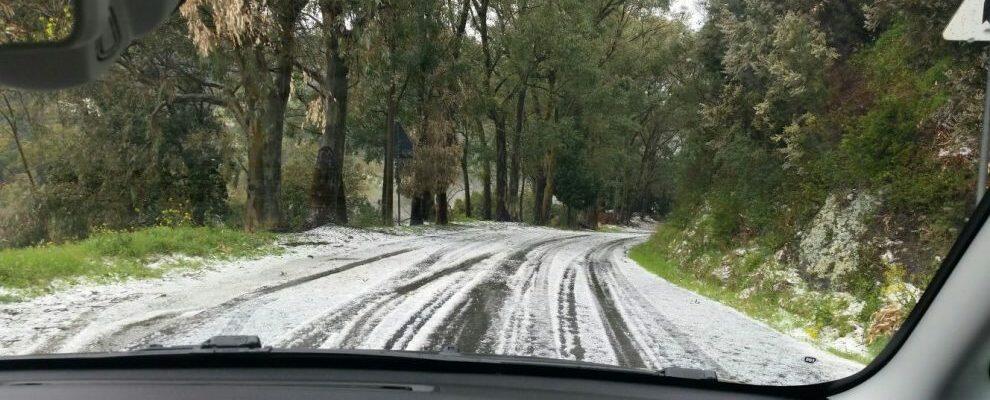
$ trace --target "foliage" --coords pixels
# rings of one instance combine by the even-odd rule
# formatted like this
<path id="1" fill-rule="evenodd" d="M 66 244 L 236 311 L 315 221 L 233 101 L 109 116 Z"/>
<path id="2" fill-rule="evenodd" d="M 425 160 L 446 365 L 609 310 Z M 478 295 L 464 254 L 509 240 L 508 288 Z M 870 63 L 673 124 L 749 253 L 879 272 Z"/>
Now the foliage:
<path id="1" fill-rule="evenodd" d="M 699 32 L 694 55 L 698 71 L 696 89 L 704 106 L 691 118 L 699 128 L 682 130 L 678 139 L 673 210 L 664 229 L 632 254 L 660 274 L 767 320 L 789 330 L 795 319 L 812 340 L 848 335 L 863 346 L 859 356 L 880 350 L 877 344 L 895 331 L 916 299 L 914 288 L 926 285 L 971 209 L 982 89 L 982 68 L 974 49 L 942 41 L 937 35 L 955 6 L 946 1 L 928 2 L 897 0 L 852 4 L 747 0 L 710 2 L 708 9 L 711 18 Z M 758 268 L 744 259 L 756 251 Z M 769 312 L 752 306 L 770 300 Z M 869 207 L 857 207 L 861 199 L 875 199 Z M 828 259 L 809 249 L 823 249 Z M 836 273 L 823 275 L 822 266 Z"/>
<path id="2" fill-rule="evenodd" d="M 275 251 L 273 235 L 267 234 L 249 234 L 234 230 L 218 228 L 170 227 L 161 226 L 129 232 L 119 231 L 107 231 L 96 233 L 87 239 L 71 244 L 50 244 L 33 247 L 0 250 L 0 286 L 9 289 L 23 290 L 29 293 L 41 293 L 52 289 L 59 281 L 70 282 L 80 279 L 142 278 L 159 276 L 169 268 L 185 265 L 182 260 L 168 261 L 167 257 L 194 257 L 206 259 L 244 257 L 255 256 Z M 150 262 L 164 259 L 166 263 L 151 267 Z"/>
<path id="3" fill-rule="evenodd" d="M 871 342 L 860 351 L 832 346 L 834 340 L 869 324 L 869 313 L 849 314 L 857 305 L 850 303 L 869 297 L 862 293 L 854 296 L 812 289 L 763 247 L 736 250 L 726 253 L 697 244 L 696 236 L 704 234 L 700 231 L 682 230 L 671 227 L 663 227 L 648 241 L 631 249 L 629 254 L 632 259 L 651 272 L 677 285 L 735 308 L 784 332 L 800 331 L 803 337 L 838 355 L 862 362 L 869 362 L 883 348 Z"/>

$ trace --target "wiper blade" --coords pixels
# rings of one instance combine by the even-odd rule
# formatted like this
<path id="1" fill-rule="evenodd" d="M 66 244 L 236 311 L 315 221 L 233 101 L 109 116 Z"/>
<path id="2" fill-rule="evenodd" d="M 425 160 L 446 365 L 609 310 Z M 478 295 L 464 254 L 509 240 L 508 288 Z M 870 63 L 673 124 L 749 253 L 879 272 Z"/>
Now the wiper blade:
<path id="1" fill-rule="evenodd" d="M 258 336 L 240 335 L 231 335 L 229 336 L 214 336 L 198 345 L 172 346 L 165 346 L 157 344 L 153 344 L 145 348 L 134 350 L 139 352 L 152 351 L 191 350 L 216 351 L 234 351 L 239 352 L 243 351 L 254 352 L 254 351 L 263 352 L 271 351 L 271 347 L 262 347 L 261 341 Z"/>
<path id="2" fill-rule="evenodd" d="M 659 371 L 625 368 L 617 366 L 556 359 L 518 356 L 470 354 L 461 353 L 456 346 L 446 345 L 436 352 L 397 351 L 379 350 L 318 350 L 304 352 L 311 355 L 328 354 L 354 356 L 379 356 L 431 360 L 455 360 L 494 363 L 506 363 L 568 368 L 590 371 L 612 371 L 650 375 L 657 375 L 669 378 L 718 382 L 716 371 L 710 370 L 670 367 Z M 228 353 L 285 352 L 267 346 L 263 347 L 260 338 L 256 336 L 215 336 L 198 345 L 166 346 L 153 344 L 148 347 L 135 350 L 135 352 L 178 351 L 188 351 L 194 353 Z"/>
<path id="3" fill-rule="evenodd" d="M 716 371 L 712 370 L 697 369 L 674 367 L 668 367 L 661 370 L 659 373 L 662 376 L 674 378 L 710 381 L 718 381 L 717 375 Z"/>

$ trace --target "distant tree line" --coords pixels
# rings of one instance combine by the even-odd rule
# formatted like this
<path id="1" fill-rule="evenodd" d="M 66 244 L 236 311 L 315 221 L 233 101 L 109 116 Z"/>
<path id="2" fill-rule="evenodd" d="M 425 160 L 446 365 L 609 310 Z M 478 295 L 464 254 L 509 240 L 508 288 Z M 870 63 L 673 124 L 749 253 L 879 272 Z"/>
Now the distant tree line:
<path id="1" fill-rule="evenodd" d="M 401 199 L 410 199 L 409 223 L 447 223 L 454 217 L 593 227 L 601 221 L 627 222 L 635 215 L 714 213 L 722 238 L 747 238 L 775 232 L 796 232 L 831 191 L 867 187 L 889 194 L 891 215 L 923 208 L 944 237 L 955 223 L 951 211 L 966 204 L 973 156 L 975 125 L 978 120 L 978 54 L 969 48 L 941 43 L 936 35 L 953 10 L 954 2 L 829 0 L 825 1 L 713 0 L 706 4 L 707 22 L 697 31 L 671 15 L 665 0 L 268 0 L 187 0 L 166 27 L 131 47 L 109 75 L 97 83 L 57 93 L 0 92 L 0 242 L 9 246 L 84 236 L 93 229 L 121 229 L 156 223 L 167 210 L 187 210 L 195 223 L 229 223 L 251 230 L 299 229 L 326 224 L 395 224 Z M 412 151 L 400 153 L 396 142 L 408 139 Z"/>
<path id="2" fill-rule="evenodd" d="M 4 213 L 7 221 L 30 222 L 31 232 L 13 229 L 21 223 L 10 222 L 0 233 L 9 246 L 84 236 L 94 229 L 154 225 L 164 211 L 189 210 L 194 223 L 230 222 L 251 230 L 298 229 L 326 224 L 369 223 L 394 224 L 399 196 L 411 199 L 410 223 L 449 223 L 453 209 L 461 216 L 502 221 L 596 225 L 605 209 L 627 221 L 635 212 L 658 213 L 669 203 L 671 175 L 663 171 L 675 148 L 675 133 L 695 110 L 693 94 L 681 89 L 696 69 L 686 56 L 693 40 L 691 31 L 668 15 L 666 1 L 338 0 L 273 0 L 262 2 L 227 0 L 189 0 L 164 28 L 128 49 L 116 67 L 100 82 L 57 93 L 3 92 L 6 129 L 0 161 Z M 375 206 L 365 200 L 371 176 L 379 176 L 381 199 Z M 396 140 L 408 138 L 412 151 L 397 155 Z"/>

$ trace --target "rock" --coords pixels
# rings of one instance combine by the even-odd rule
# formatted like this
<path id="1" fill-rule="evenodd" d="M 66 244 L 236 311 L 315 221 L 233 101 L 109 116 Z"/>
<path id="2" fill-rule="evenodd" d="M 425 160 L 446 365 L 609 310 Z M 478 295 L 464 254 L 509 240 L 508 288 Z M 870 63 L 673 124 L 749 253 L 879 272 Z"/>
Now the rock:
<path id="1" fill-rule="evenodd" d="M 877 209 L 875 196 L 865 193 L 847 195 L 848 204 L 842 205 L 836 195 L 829 196 L 800 241 L 798 252 L 799 263 L 811 274 L 835 282 L 854 270 L 860 263 L 859 252 L 860 240 L 867 230 L 867 218 Z"/>

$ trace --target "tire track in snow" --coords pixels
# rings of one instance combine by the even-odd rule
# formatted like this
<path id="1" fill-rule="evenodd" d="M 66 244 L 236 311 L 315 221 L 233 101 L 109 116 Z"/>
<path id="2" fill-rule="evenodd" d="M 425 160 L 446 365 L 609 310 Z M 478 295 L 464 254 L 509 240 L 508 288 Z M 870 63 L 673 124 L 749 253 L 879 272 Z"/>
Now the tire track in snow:
<path id="1" fill-rule="evenodd" d="M 36 315 L 27 329 L 9 329 L 4 339 L 20 348 L 19 352 L 96 351 L 142 347 L 157 340 L 164 344 L 189 344 L 201 337 L 235 331 L 260 335 L 266 344 L 283 347 L 294 339 L 309 339 L 291 347 L 351 347 L 416 350 L 437 349 L 446 344 L 457 345 L 463 352 L 574 359 L 656 369 L 671 366 L 714 369 L 723 380 L 751 383 L 787 385 L 831 381 L 857 371 L 855 367 L 720 305 L 649 274 L 624 255 L 630 244 L 646 235 L 569 232 L 500 225 L 439 235 L 417 235 L 387 242 L 373 242 L 344 250 L 321 248 L 312 257 L 272 258 L 267 264 L 220 265 L 217 272 L 226 277 L 200 281 L 195 278 L 161 282 L 165 290 L 143 283 L 114 296 L 112 302 L 86 303 L 76 295 L 17 311 L 26 315 L 62 311 L 57 326 Z M 817 365 L 807 365 L 800 357 L 807 355 L 819 357 Z"/>
<path id="2" fill-rule="evenodd" d="M 451 285 L 439 295 L 430 300 L 427 305 L 411 316 L 407 320 L 399 330 L 395 331 L 391 338 L 385 344 L 386 349 L 400 350 L 405 348 L 416 332 L 425 325 L 437 310 L 453 297 L 460 288 L 458 284 L 468 279 L 464 279 Z M 465 261 L 456 266 L 397 289 L 397 293 L 402 295 L 418 289 L 443 277 L 466 270 L 492 257 L 493 254 L 489 253 Z"/>
<path id="3" fill-rule="evenodd" d="M 316 280 L 379 261 L 401 255 L 415 250 L 415 248 L 406 248 L 346 264 L 342 266 L 321 272 L 290 280 L 280 284 L 264 287 L 249 294 L 248 296 L 257 297 L 273 293 Z"/>
<path id="4" fill-rule="evenodd" d="M 339 338 L 338 342 L 343 343 L 359 334 L 355 333 L 368 325 L 368 321 L 373 315 L 373 311 L 393 299 L 391 295 L 392 289 L 397 283 L 414 278 L 438 262 L 450 250 L 442 249 L 431 254 L 425 259 L 415 264 L 398 277 L 374 290 L 354 298 L 335 310 L 331 310 L 328 314 L 308 324 L 297 333 L 286 343 L 286 347 L 299 348 L 320 348 L 335 335 L 334 328 Z"/>
<path id="5" fill-rule="evenodd" d="M 219 334 L 226 332 L 243 332 L 242 326 L 258 326 L 258 314 L 268 310 L 277 310 L 277 307 L 269 304 L 279 304 L 283 297 L 298 297 L 298 288 L 315 281 L 326 279 L 345 272 L 393 258 L 410 259 L 409 253 L 423 249 L 438 240 L 457 235 L 455 241 L 470 243 L 499 235 L 492 232 L 473 232 L 469 230 L 438 235 L 416 236 L 409 239 L 384 244 L 396 250 L 378 249 L 386 252 L 318 272 L 259 288 L 237 296 L 218 305 L 192 311 L 159 323 L 156 329 L 140 329 L 144 332 L 140 340 L 133 340 L 134 334 L 130 332 L 119 332 L 112 337 L 128 338 L 129 348 L 144 347 L 152 343 L 167 342 L 171 338 L 183 332 L 191 332 L 199 328 L 225 320 L 220 327 L 209 328 Z M 302 260 L 303 263 L 319 265 L 354 252 L 350 253 L 335 253 Z M 275 337 L 271 344 L 281 345 L 286 341 Z M 406 269 L 403 273 L 410 274 L 417 272 L 416 268 Z M 256 328 L 243 328 L 255 332 Z M 363 252 L 371 249 L 357 249 Z M 443 249 L 450 246 L 437 246 Z"/>
<path id="6" fill-rule="evenodd" d="M 440 350 L 444 345 L 454 344 L 462 353 L 495 354 L 498 336 L 498 330 L 502 325 L 500 317 L 510 289 L 506 281 L 514 275 L 527 259 L 529 254 L 541 246 L 566 240 L 572 237 L 565 236 L 547 239 L 533 243 L 509 256 L 498 265 L 485 280 L 471 289 L 465 301 L 452 314 L 447 316 L 441 325 L 443 328 L 431 334 L 429 340 L 431 350 Z"/>
<path id="7" fill-rule="evenodd" d="M 68 328 L 62 330 L 56 334 L 42 340 L 39 345 L 28 352 L 38 354 L 60 352 L 67 342 L 90 325 L 89 321 L 93 319 L 95 315 L 99 314 L 105 307 L 101 307 L 88 310 L 84 312 L 77 314 Z M 135 295 L 128 295 L 121 300 L 126 301 L 139 297 Z"/>
<path id="8" fill-rule="evenodd" d="M 589 254 L 586 263 L 591 285 L 603 319 L 606 323 L 609 339 L 616 351 L 620 366 L 659 369 L 670 366 L 705 368 L 715 370 L 723 379 L 734 379 L 733 375 L 696 344 L 684 330 L 664 316 L 664 312 L 653 307 L 616 268 L 609 259 L 614 252 L 633 239 L 627 238 L 610 242 Z"/>
<path id="9" fill-rule="evenodd" d="M 446 242 L 439 250 L 432 253 L 423 260 L 407 268 L 398 275 L 383 283 L 373 290 L 352 299 L 321 317 L 308 323 L 289 338 L 284 345 L 288 347 L 299 348 L 337 347 L 342 348 L 363 348 L 369 336 L 395 307 L 402 303 L 408 295 L 435 281 L 465 270 L 491 256 L 490 253 L 483 256 L 461 261 L 451 267 L 442 268 L 429 274 L 430 269 L 441 262 L 444 258 L 456 251 L 460 254 L 480 245 L 488 244 L 493 237 L 491 233 L 485 233 L 468 239 L 451 242 Z"/>
<path id="10" fill-rule="evenodd" d="M 116 331 L 105 336 L 102 341 L 105 346 L 110 346 L 117 342 L 116 338 L 127 338 L 135 336 L 132 332 L 139 329 L 148 332 L 137 339 L 128 343 L 126 347 L 131 349 L 144 347 L 182 331 L 190 331 L 194 327 L 213 320 L 232 310 L 240 314 L 241 319 L 245 318 L 252 310 L 236 310 L 240 306 L 251 301 L 256 301 L 268 295 L 363 266 L 411 252 L 416 248 L 403 248 L 398 250 L 351 262 L 338 267 L 307 275 L 280 283 L 259 288 L 198 312 L 187 314 L 178 314 L 170 317 L 154 318 L 157 327 L 147 324 L 129 324 Z M 228 324 L 237 324 L 240 319 L 232 318 Z"/>
<path id="11" fill-rule="evenodd" d="M 596 256 L 596 251 L 592 250 L 586 258 L 585 265 L 598 312 L 604 323 L 606 334 L 615 354 L 617 363 L 621 366 L 633 368 L 646 368 L 647 364 L 640 355 L 640 349 L 636 345 L 629 328 L 621 314 L 613 298 L 613 294 L 609 288 L 600 281 L 598 269 L 603 267 L 599 261 L 592 258 Z M 610 244 L 604 251 L 606 252 L 613 248 L 614 244 Z M 575 270 L 571 268 L 568 272 Z"/>
<path id="12" fill-rule="evenodd" d="M 585 351 L 581 343 L 580 332 L 578 324 L 577 302 L 575 294 L 576 278 L 577 268 L 570 267 L 565 270 L 558 293 L 558 327 L 559 335 L 558 339 L 559 347 L 559 354 L 565 358 L 572 358 L 576 360 L 583 360 L 585 356 Z"/>
<path id="13" fill-rule="evenodd" d="M 554 244 L 534 259 L 528 259 L 511 280 L 512 286 L 516 288 L 512 293 L 511 300 L 506 303 L 511 306 L 502 313 L 508 316 L 501 331 L 498 349 L 499 354 L 509 354 L 548 357 L 561 357 L 554 334 L 548 337 L 546 333 L 555 331 L 551 321 L 552 317 L 548 283 L 548 276 L 554 259 L 560 252 L 580 239 L 588 238 L 589 234 L 569 237 Z"/>

